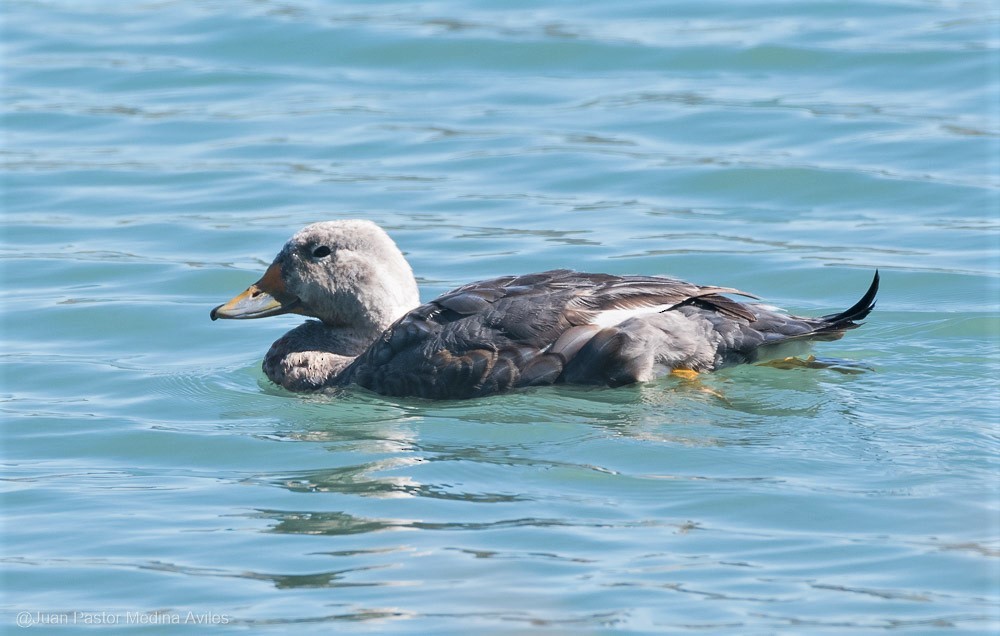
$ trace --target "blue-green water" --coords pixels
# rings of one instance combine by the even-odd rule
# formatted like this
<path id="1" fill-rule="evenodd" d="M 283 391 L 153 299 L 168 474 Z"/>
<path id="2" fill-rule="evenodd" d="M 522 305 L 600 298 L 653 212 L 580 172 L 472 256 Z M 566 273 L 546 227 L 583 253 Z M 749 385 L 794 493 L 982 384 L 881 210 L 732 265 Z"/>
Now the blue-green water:
<path id="1" fill-rule="evenodd" d="M 991 633 L 1000 628 L 1000 476 L 997 459 L 1000 352 L 1000 12 L 987 0 L 568 2 L 116 2 L 9 0 L 3 4 L 3 571 L 2 632 L 22 622 L 69 621 L 35 630 L 67 633 L 101 619 L 127 631 L 195 633 L 195 620 L 269 632 L 512 633 Z M 460 403 L 386 399 L 357 391 L 330 396 L 294 396 L 269 385 L 258 368 L 263 352 L 296 318 L 212 324 L 207 311 L 253 282 L 287 236 L 309 221 L 364 217 L 385 225 L 413 262 L 425 299 L 477 278 L 560 267 L 620 273 L 669 273 L 692 281 L 743 288 L 799 313 L 826 314 L 854 303 L 879 267 L 884 291 L 867 325 L 817 352 L 873 371 L 738 367 L 690 383 L 669 379 L 619 390 L 547 389 Z"/>

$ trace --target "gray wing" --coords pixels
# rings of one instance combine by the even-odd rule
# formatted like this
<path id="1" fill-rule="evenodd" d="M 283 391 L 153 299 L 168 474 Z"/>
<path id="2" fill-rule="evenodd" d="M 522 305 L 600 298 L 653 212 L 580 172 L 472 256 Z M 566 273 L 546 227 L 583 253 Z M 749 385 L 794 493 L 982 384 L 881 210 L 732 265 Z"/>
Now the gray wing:
<path id="1" fill-rule="evenodd" d="M 617 384 L 642 378 L 623 370 L 610 372 L 618 380 L 609 380 L 608 366 L 618 364 L 628 347 L 591 322 L 603 310 L 661 307 L 661 313 L 676 314 L 683 307 L 696 307 L 727 320 L 748 324 L 757 318 L 751 308 L 719 294 L 743 292 L 727 288 L 699 286 L 671 278 L 580 273 L 567 270 L 556 270 L 523 276 L 507 276 L 463 286 L 413 310 L 394 324 L 341 375 L 341 383 L 353 382 L 382 394 L 434 398 L 464 398 L 486 395 L 514 388 L 562 382 Z"/>
<path id="2" fill-rule="evenodd" d="M 634 318 L 595 333 L 567 364 L 560 380 L 565 382 L 600 383 L 615 386 L 651 379 L 657 365 L 667 369 L 714 370 L 728 365 L 752 362 L 775 355 L 791 355 L 783 345 L 790 342 L 804 342 L 839 339 L 846 331 L 857 328 L 873 309 L 879 286 L 879 275 L 876 271 L 869 288 L 857 303 L 845 311 L 816 318 L 794 316 L 781 311 L 752 304 L 745 305 L 724 297 L 694 296 L 666 311 Z"/>

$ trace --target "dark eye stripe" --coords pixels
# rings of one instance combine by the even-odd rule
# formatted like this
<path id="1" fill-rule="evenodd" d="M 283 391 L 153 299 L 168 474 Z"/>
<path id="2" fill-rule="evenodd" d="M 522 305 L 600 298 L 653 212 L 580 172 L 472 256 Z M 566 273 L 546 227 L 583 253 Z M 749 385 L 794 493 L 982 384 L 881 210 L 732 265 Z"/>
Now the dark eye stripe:
<path id="1" fill-rule="evenodd" d="M 319 246 L 314 249 L 312 253 L 314 257 L 318 258 L 322 258 L 330 255 L 331 251 L 330 247 L 324 246 Z"/>

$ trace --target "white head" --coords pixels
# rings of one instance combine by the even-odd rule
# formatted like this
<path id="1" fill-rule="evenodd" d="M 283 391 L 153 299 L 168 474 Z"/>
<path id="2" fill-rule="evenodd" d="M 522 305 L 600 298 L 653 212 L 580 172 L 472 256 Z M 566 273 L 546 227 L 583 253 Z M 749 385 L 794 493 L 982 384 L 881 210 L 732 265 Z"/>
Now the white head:
<path id="1" fill-rule="evenodd" d="M 305 227 L 289 239 L 260 280 L 240 295 L 212 310 L 212 318 L 246 319 L 289 313 L 297 313 L 318 318 L 330 327 L 342 327 L 377 335 L 405 313 L 419 304 L 418 290 L 410 266 L 391 238 L 376 224 L 363 220 L 340 220 L 316 223 Z"/>

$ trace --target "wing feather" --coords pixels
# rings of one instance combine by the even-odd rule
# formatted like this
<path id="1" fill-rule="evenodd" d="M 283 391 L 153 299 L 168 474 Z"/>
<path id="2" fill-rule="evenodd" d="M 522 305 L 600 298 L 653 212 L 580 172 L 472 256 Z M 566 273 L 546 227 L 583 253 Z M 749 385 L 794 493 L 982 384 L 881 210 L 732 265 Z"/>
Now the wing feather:
<path id="1" fill-rule="evenodd" d="M 381 393 L 438 398 L 471 397 L 498 392 L 513 387 L 560 382 L 565 365 L 603 329 L 592 321 L 603 311 L 657 308 L 652 311 L 667 311 L 693 302 L 730 317 L 751 321 L 756 317 L 746 306 L 720 294 L 752 295 L 727 287 L 703 287 L 672 278 L 581 273 L 568 270 L 554 270 L 522 276 L 507 276 L 464 285 L 412 311 L 396 322 L 341 377 L 343 383 L 354 382 Z"/>

